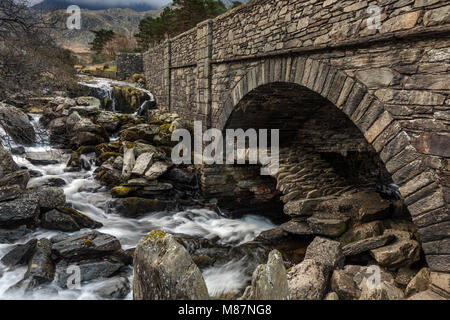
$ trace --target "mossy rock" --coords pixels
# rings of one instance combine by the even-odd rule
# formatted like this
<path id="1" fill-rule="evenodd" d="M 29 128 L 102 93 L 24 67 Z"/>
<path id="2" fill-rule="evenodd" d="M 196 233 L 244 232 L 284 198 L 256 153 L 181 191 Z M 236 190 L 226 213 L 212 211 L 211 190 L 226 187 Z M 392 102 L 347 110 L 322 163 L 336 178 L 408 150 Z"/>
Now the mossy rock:
<path id="1" fill-rule="evenodd" d="M 163 241 L 167 236 L 168 235 L 165 231 L 161 230 L 153 230 L 145 236 L 144 237 L 145 245 L 148 246 L 154 247 L 155 246 L 162 246 L 163 242 Z"/>
<path id="2" fill-rule="evenodd" d="M 137 188 L 125 186 L 118 186 L 120 187 L 116 187 L 111 190 L 111 194 L 113 198 L 124 198 L 128 196 L 134 192 Z"/>
<path id="3" fill-rule="evenodd" d="M 126 217 L 135 218 L 141 215 L 149 213 L 165 211 L 167 207 L 167 203 L 156 199 L 149 199 L 134 197 L 128 197 L 130 198 L 117 199 L 115 202 L 115 208 L 119 214 Z"/>
<path id="4" fill-rule="evenodd" d="M 104 152 L 98 157 L 101 162 L 104 162 L 110 159 L 111 158 L 117 158 L 117 157 L 122 155 L 121 153 L 113 152 Z"/>

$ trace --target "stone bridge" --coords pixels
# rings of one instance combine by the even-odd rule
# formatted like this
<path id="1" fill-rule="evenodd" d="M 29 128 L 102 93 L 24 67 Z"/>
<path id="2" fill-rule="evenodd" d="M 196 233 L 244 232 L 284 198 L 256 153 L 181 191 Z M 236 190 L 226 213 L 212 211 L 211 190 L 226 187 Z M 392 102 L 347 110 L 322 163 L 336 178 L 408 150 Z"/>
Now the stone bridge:
<path id="1" fill-rule="evenodd" d="M 362 173 L 355 177 L 355 170 L 347 170 L 347 177 L 362 179 L 369 184 L 378 179 L 392 179 L 398 186 L 421 237 L 429 266 L 436 272 L 450 273 L 450 215 L 449 211 L 450 163 L 450 6 L 447 0 L 380 0 L 376 1 L 334 0 L 254 0 L 163 43 L 144 54 L 144 66 L 149 88 L 154 94 L 158 105 L 192 120 L 202 120 L 204 125 L 221 129 L 232 128 L 277 128 L 281 130 L 281 143 L 289 147 L 291 163 L 310 163 L 307 180 L 313 184 L 301 190 L 291 190 L 289 183 L 276 176 L 278 187 L 284 195 L 284 202 L 321 197 L 347 190 L 348 182 L 342 183 L 333 178 L 339 171 L 339 159 L 358 153 L 358 170 Z M 236 196 L 236 185 L 223 178 L 222 169 L 210 168 L 203 180 L 214 179 L 220 191 Z M 373 5 L 378 6 L 381 15 L 377 26 L 376 10 Z M 378 172 L 370 164 L 383 164 Z M 331 181 L 334 188 L 322 188 Z"/>

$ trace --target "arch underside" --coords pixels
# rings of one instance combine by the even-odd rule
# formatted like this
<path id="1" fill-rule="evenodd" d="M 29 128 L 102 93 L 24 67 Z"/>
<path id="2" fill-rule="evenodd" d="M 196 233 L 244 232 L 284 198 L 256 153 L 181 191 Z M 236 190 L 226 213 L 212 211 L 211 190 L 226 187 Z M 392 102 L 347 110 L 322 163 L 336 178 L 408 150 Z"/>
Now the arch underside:
<path id="1" fill-rule="evenodd" d="M 296 158 L 297 161 L 312 161 L 323 171 L 334 173 L 330 181 L 343 177 L 335 189 L 316 192 L 317 188 L 308 188 L 300 193 L 294 195 L 284 192 L 284 202 L 318 198 L 340 194 L 336 190 L 342 189 L 342 195 L 347 191 L 365 186 L 373 188 L 378 184 L 388 184 L 392 182 L 397 185 L 420 236 L 428 264 L 432 270 L 440 272 L 450 272 L 450 216 L 444 188 L 439 176 L 430 168 L 428 156 L 419 153 L 411 143 L 411 139 L 378 99 L 369 93 L 366 87 L 348 75 L 323 62 L 303 57 L 288 57 L 280 59 L 270 59 L 263 61 L 244 75 L 231 91 L 223 106 L 221 115 L 213 122 L 213 127 L 222 128 L 275 128 L 280 129 L 280 146 L 294 147 L 297 155 L 308 154 L 310 157 Z M 278 188 L 283 188 L 277 176 Z M 293 152 L 284 155 L 292 158 Z M 321 168 L 320 161 L 326 162 Z M 360 181 L 360 185 L 355 185 L 355 181 Z"/>

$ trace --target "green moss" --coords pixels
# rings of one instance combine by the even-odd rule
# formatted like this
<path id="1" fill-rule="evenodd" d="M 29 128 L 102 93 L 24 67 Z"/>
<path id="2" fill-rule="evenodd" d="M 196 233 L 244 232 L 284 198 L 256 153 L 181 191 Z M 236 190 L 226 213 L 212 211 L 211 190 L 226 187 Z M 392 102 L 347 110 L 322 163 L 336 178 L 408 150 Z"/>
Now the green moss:
<path id="1" fill-rule="evenodd" d="M 171 123 L 170 125 L 170 123 L 166 123 L 161 125 L 160 126 L 161 132 L 165 133 L 166 134 L 170 134 Z"/>
<path id="2" fill-rule="evenodd" d="M 111 158 L 115 158 L 119 156 L 121 156 L 121 154 L 116 152 L 104 152 L 99 156 L 99 160 L 102 162 L 106 162 L 105 161 Z"/>
<path id="3" fill-rule="evenodd" d="M 132 187 L 120 186 L 121 187 L 116 187 L 111 190 L 111 193 L 114 198 L 121 198 L 125 197 L 136 190 L 136 189 Z"/>
<path id="4" fill-rule="evenodd" d="M 148 246 L 152 246 L 152 247 L 156 245 L 160 246 L 163 244 L 163 240 L 167 237 L 167 233 L 165 231 L 161 230 L 154 230 L 149 233 L 144 237 L 145 245 Z"/>

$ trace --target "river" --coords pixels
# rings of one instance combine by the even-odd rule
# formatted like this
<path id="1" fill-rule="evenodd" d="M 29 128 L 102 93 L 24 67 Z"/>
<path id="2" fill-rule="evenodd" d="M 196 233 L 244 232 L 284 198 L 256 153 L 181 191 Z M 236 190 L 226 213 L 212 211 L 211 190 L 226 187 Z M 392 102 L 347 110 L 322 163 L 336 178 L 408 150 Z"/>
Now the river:
<path id="1" fill-rule="evenodd" d="M 25 155 L 13 155 L 14 159 L 19 166 L 41 173 L 41 176 L 32 178 L 27 187 L 39 186 L 45 180 L 53 178 L 63 179 L 65 184 L 64 189 L 67 201 L 72 207 L 93 219 L 102 223 L 103 227 L 97 231 L 112 235 L 118 238 L 124 250 L 135 247 L 142 236 L 154 229 L 163 229 L 167 232 L 201 237 L 208 239 L 218 239 L 223 244 L 241 244 L 251 241 L 263 231 L 277 227 L 266 218 L 252 215 L 248 215 L 238 219 L 231 219 L 207 208 L 199 209 L 194 209 L 178 212 L 160 212 L 146 215 L 136 219 L 126 218 L 114 213 L 108 206 L 112 199 L 109 189 L 100 185 L 94 178 L 95 165 L 93 160 L 91 169 L 87 171 L 75 172 L 65 172 L 66 162 L 70 154 L 66 151 L 59 164 L 45 165 L 34 165 L 25 159 Z M 7 294 L 7 289 L 22 279 L 27 269 L 25 266 L 10 271 L 0 263 L 0 299 L 100 299 L 94 292 L 101 284 L 104 279 L 82 284 L 81 289 L 62 289 L 54 283 L 48 286 L 48 290 L 40 291 L 38 295 Z M 243 266 L 246 262 L 242 260 L 231 260 L 224 264 L 202 270 L 209 291 L 211 295 L 243 288 L 249 280 L 248 275 L 243 274 Z M 37 144 L 25 148 L 25 152 L 56 150 L 50 145 L 47 132 L 39 123 L 40 114 L 30 114 L 31 121 L 39 138 Z M 33 238 L 50 238 L 61 233 L 38 228 L 33 233 L 16 243 L 22 244 Z M 108 94 L 110 86 L 110 80 L 98 79 L 90 86 L 96 86 Z M 0 244 L 0 259 L 13 248 L 15 244 Z M 132 284 L 133 270 L 130 266 L 126 274 Z M 2 141 L 5 148 L 10 149 L 18 146 L 13 144 Z M 86 229 L 68 235 L 74 235 L 91 231 Z M 126 299 L 132 299 L 131 291 Z M 2 137 L 7 133 L 2 132 Z"/>

